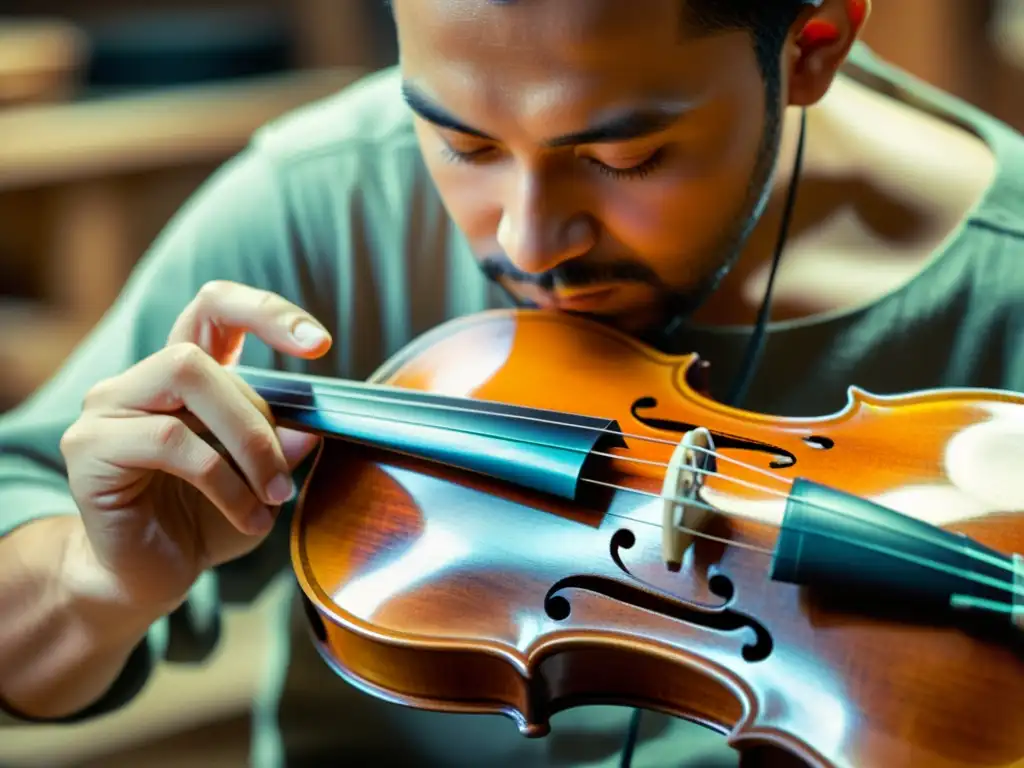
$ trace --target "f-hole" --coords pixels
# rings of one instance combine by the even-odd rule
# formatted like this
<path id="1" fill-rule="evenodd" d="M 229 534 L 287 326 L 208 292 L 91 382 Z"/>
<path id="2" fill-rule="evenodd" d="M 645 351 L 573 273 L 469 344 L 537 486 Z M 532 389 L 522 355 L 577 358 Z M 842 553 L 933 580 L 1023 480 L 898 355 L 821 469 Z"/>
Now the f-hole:
<path id="1" fill-rule="evenodd" d="M 731 448 L 759 453 L 773 457 L 769 464 L 771 468 L 779 469 L 795 465 L 797 460 L 793 453 L 779 446 L 739 436 L 710 430 L 717 449 Z M 702 425 L 660 417 L 652 412 L 659 406 L 656 397 L 640 397 L 631 405 L 631 414 L 635 419 L 649 428 L 671 432 L 680 436 L 697 428 Z"/>
<path id="2" fill-rule="evenodd" d="M 571 590 L 579 590 L 601 595 L 606 598 L 711 631 L 734 635 L 742 633 L 746 636 L 740 651 L 742 658 L 749 662 L 759 662 L 768 658 L 773 651 L 773 640 L 766 627 L 754 617 L 737 610 L 732 604 L 735 593 L 735 585 L 725 574 L 714 574 L 709 584 L 712 592 L 723 600 L 718 604 L 704 604 L 688 601 L 645 582 L 631 573 L 622 556 L 622 551 L 631 549 L 636 543 L 636 535 L 630 530 L 622 527 L 613 534 L 609 543 L 609 555 L 621 572 L 623 579 L 594 574 L 580 573 L 559 580 L 551 586 L 544 600 L 544 610 L 553 621 L 565 621 L 572 613 Z"/>
<path id="3" fill-rule="evenodd" d="M 835 444 L 831 438 L 816 435 L 812 435 L 803 438 L 803 442 L 810 447 L 821 450 L 829 450 L 833 448 Z"/>
<path id="4" fill-rule="evenodd" d="M 809 447 L 816 450 L 829 450 L 833 448 L 835 444 L 831 438 L 816 435 L 812 435 L 802 438 L 802 441 Z M 791 467 L 795 464 L 795 459 L 792 454 L 776 456 L 769 464 L 770 468 L 775 469 L 783 469 Z"/>

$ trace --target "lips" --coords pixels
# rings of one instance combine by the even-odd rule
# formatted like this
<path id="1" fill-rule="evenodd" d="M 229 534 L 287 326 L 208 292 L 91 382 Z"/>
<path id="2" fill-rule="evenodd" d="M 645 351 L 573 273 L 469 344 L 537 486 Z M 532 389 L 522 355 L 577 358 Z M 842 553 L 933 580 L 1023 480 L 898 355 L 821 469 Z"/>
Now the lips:
<path id="1" fill-rule="evenodd" d="M 597 312 L 609 306 L 610 300 L 616 292 L 616 288 L 608 287 L 602 288 L 568 291 L 561 291 L 543 295 L 538 302 L 541 306 L 569 311 L 586 312 Z"/>
<path id="2" fill-rule="evenodd" d="M 542 309 L 557 310 L 582 314 L 609 317 L 645 311 L 659 300 L 658 293 L 652 286 L 637 282 L 605 283 L 576 288 L 560 286 L 551 291 L 544 290 L 535 285 L 507 285 L 508 290 L 520 300 Z"/>

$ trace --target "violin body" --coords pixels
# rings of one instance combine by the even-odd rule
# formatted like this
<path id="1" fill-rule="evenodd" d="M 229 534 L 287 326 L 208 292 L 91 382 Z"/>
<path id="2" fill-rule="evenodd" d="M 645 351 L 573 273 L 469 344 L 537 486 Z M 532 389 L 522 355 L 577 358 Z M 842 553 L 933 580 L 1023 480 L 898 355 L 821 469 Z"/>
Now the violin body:
<path id="1" fill-rule="evenodd" d="M 663 711 L 722 731 L 736 749 L 766 748 L 819 768 L 955 768 L 1024 765 L 1024 663 L 1018 630 L 1003 636 L 917 615 L 913 601 L 887 603 L 884 588 L 848 594 L 840 587 L 823 594 L 774 579 L 771 556 L 785 512 L 787 484 L 801 477 L 880 503 L 1006 554 L 1024 550 L 1024 528 L 1018 522 L 1024 483 L 1009 470 L 1015 449 L 1024 467 L 1024 399 L 1006 392 L 935 392 L 882 398 L 852 388 L 847 408 L 820 419 L 784 419 L 727 408 L 701 392 L 706 366 L 694 356 L 668 357 L 597 323 L 546 312 L 492 311 L 451 322 L 422 337 L 388 362 L 372 380 L 389 387 L 610 419 L 626 438 L 587 462 L 586 473 L 599 480 L 569 498 L 354 440 L 326 439 L 296 503 L 290 538 L 293 566 L 304 596 L 315 644 L 333 670 L 368 693 L 409 706 L 462 713 L 504 713 L 528 736 L 543 736 L 557 711 L 585 704 L 619 704 Z M 700 426 L 711 432 L 720 458 L 701 493 L 716 510 L 676 571 L 666 568 L 662 555 L 662 499 L 664 468 L 682 434 Z"/>

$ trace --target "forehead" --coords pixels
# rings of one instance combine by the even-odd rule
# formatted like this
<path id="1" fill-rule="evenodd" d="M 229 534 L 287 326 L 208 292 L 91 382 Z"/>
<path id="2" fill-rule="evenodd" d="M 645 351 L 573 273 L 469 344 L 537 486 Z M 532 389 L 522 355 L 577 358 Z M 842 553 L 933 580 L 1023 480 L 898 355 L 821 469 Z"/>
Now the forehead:
<path id="1" fill-rule="evenodd" d="M 392 0 L 400 32 L 415 36 L 419 33 L 457 49 L 482 37 L 505 48 L 532 48 L 552 43 L 572 46 L 568 53 L 585 56 L 608 46 L 627 42 L 635 35 L 655 35 L 667 41 L 678 40 L 680 21 L 680 0 L 642 0 L 631 2 L 620 0 Z"/>
<path id="2" fill-rule="evenodd" d="M 682 26 L 681 0 L 515 0 L 503 3 L 490 0 L 393 0 L 404 77 L 443 102 L 461 98 L 471 91 L 495 104 L 525 99 L 603 102 L 616 98 L 677 97 L 698 91 L 722 55 L 721 40 L 693 37 Z"/>

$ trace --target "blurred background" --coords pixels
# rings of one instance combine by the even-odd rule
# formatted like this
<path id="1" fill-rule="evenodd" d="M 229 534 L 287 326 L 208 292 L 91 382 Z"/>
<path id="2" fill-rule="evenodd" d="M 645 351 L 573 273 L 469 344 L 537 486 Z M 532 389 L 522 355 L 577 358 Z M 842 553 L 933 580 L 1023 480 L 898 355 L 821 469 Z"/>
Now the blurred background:
<path id="1" fill-rule="evenodd" d="M 211 171 L 239 150 L 259 125 L 302 104 L 330 94 L 366 73 L 395 62 L 394 32 L 383 0 L 52 0 L 3 0 L 0 4 L 0 412 L 15 405 L 46 379 L 115 298 L 133 265 L 176 210 Z M 205 667 L 160 671 L 142 696 L 117 716 L 74 728 L 6 729 L 0 732 L 0 766 L 177 766 L 189 761 L 202 766 L 245 766 L 249 747 L 249 703 L 271 653 L 259 629 L 280 596 L 272 590 L 251 609 L 227 614 L 223 647 Z M 1024 0 L 874 0 L 875 9 L 864 38 L 882 57 L 1024 129 Z"/>

